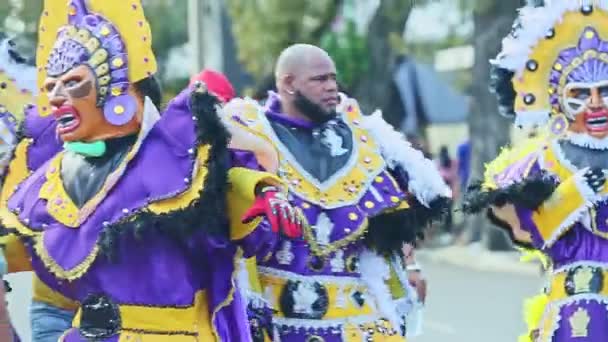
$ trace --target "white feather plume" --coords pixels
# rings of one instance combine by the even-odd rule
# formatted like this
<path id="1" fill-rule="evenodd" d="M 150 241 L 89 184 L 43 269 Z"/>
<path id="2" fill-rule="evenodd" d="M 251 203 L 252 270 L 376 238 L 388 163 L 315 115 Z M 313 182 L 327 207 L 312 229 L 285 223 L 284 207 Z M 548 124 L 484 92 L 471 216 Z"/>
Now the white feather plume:
<path id="1" fill-rule="evenodd" d="M 519 10 L 519 18 L 521 26 L 517 33 L 517 38 L 510 35 L 503 39 L 502 44 L 502 50 L 498 55 L 491 63 L 514 72 L 519 76 L 524 69 L 527 62 L 532 51 L 539 41 L 545 38 L 547 32 L 561 22 L 566 13 L 572 11 L 579 11 L 582 5 L 592 5 L 603 10 L 608 10 L 608 1 L 603 0 L 599 1 L 595 0 L 545 0 L 545 5 L 538 7 L 525 6 Z"/>
<path id="2" fill-rule="evenodd" d="M 408 185 L 408 191 L 415 195 L 418 201 L 424 205 L 428 206 L 430 202 L 439 197 L 451 197 L 451 191 L 442 178 L 436 165 L 430 160 L 424 157 L 422 153 L 411 146 L 402 133 L 398 132 L 382 118 L 382 113 L 378 110 L 371 115 L 362 117 L 362 125 L 370 134 L 379 145 L 382 154 L 390 168 L 401 166 L 407 173 L 409 178 Z"/>
<path id="3" fill-rule="evenodd" d="M 0 40 L 0 70 L 7 74 L 10 78 L 14 79 L 18 88 L 27 90 L 33 94 L 37 94 L 37 87 L 36 80 L 37 78 L 36 67 L 22 63 L 19 63 L 12 58 L 9 53 L 9 39 Z"/>

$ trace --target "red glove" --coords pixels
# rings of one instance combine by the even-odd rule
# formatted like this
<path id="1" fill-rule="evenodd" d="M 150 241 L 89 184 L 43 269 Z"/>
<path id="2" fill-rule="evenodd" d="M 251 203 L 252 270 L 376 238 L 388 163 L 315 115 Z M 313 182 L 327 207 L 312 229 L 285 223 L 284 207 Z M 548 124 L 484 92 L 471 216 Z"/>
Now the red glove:
<path id="1" fill-rule="evenodd" d="M 277 187 L 268 186 L 263 189 L 257 197 L 253 206 L 247 210 L 242 219 L 242 223 L 248 223 L 258 217 L 265 216 L 268 220 L 271 226 L 273 232 L 277 233 L 280 231 L 290 238 L 297 238 L 301 236 L 304 219 L 304 215 L 299 208 L 294 208 L 289 202 L 285 195 Z"/>

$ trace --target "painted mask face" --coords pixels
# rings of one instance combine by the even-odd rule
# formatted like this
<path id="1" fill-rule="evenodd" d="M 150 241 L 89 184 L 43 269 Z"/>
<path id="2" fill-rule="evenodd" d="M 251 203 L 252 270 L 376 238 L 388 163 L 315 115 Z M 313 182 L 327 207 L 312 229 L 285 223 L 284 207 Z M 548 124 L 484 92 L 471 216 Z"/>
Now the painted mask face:
<path id="1" fill-rule="evenodd" d="M 570 126 L 571 131 L 577 133 L 584 133 L 598 139 L 602 139 L 608 137 L 608 80 L 591 83 L 580 83 L 576 82 L 570 83 L 565 87 L 562 101 L 565 113 L 571 118 L 572 122 Z"/>
<path id="2" fill-rule="evenodd" d="M 121 34 L 117 27 L 103 16 L 89 11 L 84 0 L 70 0 L 68 23 L 60 28 L 46 63 L 46 78 L 41 90 L 45 92 L 50 102 L 52 113 L 58 120 L 57 132 L 60 138 L 66 142 L 92 142 L 126 135 L 137 131 L 139 124 L 137 113 L 141 113 L 142 101 L 134 93 L 129 73 L 129 61 L 125 43 Z"/>
<path id="3" fill-rule="evenodd" d="M 98 107 L 98 90 L 96 86 L 98 81 L 90 68 L 86 65 L 79 65 L 56 77 L 48 77 L 45 82 L 44 87 L 52 107 L 52 112 L 57 121 L 57 135 L 65 142 L 79 141 L 84 142 L 91 142 L 131 134 L 137 131 L 139 127 L 138 120 L 132 120 L 126 124 L 119 126 L 115 126 L 106 119 L 102 107 Z"/>

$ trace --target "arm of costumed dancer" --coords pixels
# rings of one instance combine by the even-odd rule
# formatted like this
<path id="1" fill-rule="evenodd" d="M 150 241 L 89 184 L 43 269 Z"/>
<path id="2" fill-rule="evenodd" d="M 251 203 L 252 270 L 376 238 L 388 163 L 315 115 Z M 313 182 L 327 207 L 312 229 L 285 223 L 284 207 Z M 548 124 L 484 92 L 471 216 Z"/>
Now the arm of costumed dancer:
<path id="1" fill-rule="evenodd" d="M 248 279 L 239 278 L 238 286 L 253 288 L 260 287 L 257 279 L 256 258 L 263 259 L 272 253 L 278 240 L 278 234 L 283 234 L 291 238 L 301 237 L 303 214 L 293 209 L 287 200 L 285 184 L 274 174 L 263 170 L 273 170 L 267 159 L 258 160 L 261 155 L 258 146 L 251 150 L 252 145 L 248 145 L 243 139 L 250 143 L 254 136 L 218 120 L 208 125 L 208 132 L 225 132 L 226 136 L 220 139 L 230 140 L 228 147 L 230 157 L 227 183 L 228 183 L 226 212 L 230 223 L 230 239 L 238 245 L 243 252 L 243 262 L 241 267 L 246 267 Z M 204 83 L 196 83 L 191 102 L 192 111 L 197 117 L 218 118 L 214 113 L 217 108 L 218 98 L 206 92 Z M 252 325 L 251 332 L 253 336 L 264 336 L 264 331 L 270 331 L 271 313 L 270 309 L 247 297 L 247 313 Z"/>
<path id="2" fill-rule="evenodd" d="M 14 191 L 16 186 L 22 182 L 28 175 L 61 149 L 55 138 L 55 120 L 51 117 L 40 117 L 35 106 L 28 106 L 25 113 L 25 118 L 16 129 L 15 143 L 14 148 L 9 151 L 6 162 L 6 170 L 2 175 L 2 187 L 0 191 L 0 212 L 8 209 L 6 203 Z M 3 247 L 8 265 L 8 273 L 21 272 L 31 270 L 28 254 L 25 249 L 21 240 L 10 231 L 3 228 L 0 243 Z M 3 221 L 2 226 L 14 226 Z M 1 215 L 7 217 L 11 215 Z"/>
<path id="3" fill-rule="evenodd" d="M 463 210 L 468 213 L 476 213 L 485 211 L 491 222 L 500 228 L 505 229 L 515 243 L 523 247 L 529 247 L 542 248 L 549 247 L 577 221 L 582 213 L 590 207 L 604 187 L 605 177 L 602 171 L 588 169 L 580 171 L 559 184 L 554 179 L 538 169 L 533 168 L 530 173 L 523 179 L 501 186 L 497 184 L 495 176 L 487 175 L 484 184 L 478 183 L 471 186 L 466 194 Z"/>
<path id="4" fill-rule="evenodd" d="M 394 178 L 402 192 L 406 195 L 404 200 L 395 208 L 370 219 L 369 231 L 366 237 L 367 245 L 383 253 L 402 252 L 403 243 L 414 243 L 423 236 L 424 231 L 432 221 L 441 219 L 450 207 L 451 193 L 449 187 L 445 184 L 433 162 L 425 158 L 421 152 L 413 148 L 405 138 L 402 133 L 398 132 L 383 119 L 381 114 L 378 110 L 374 114 L 364 117 L 362 121 L 363 125 L 378 144 L 390 174 Z"/>
<path id="5" fill-rule="evenodd" d="M 261 286 L 257 271 L 257 257 L 264 259 L 271 255 L 277 241 L 276 234 L 271 234 L 275 238 L 270 238 L 262 247 L 257 239 L 252 236 L 257 233 L 253 233 L 241 241 L 245 256 L 239 266 L 237 285 L 242 292 L 247 302 L 247 314 L 249 318 L 251 334 L 254 341 L 264 341 L 271 332 L 272 311 L 263 298 Z M 242 168 L 253 170 L 265 171 L 276 174 L 278 167 L 278 155 L 271 144 L 257 136 L 237 126 L 222 115 L 223 122 L 230 135 L 229 147 L 232 167 L 240 170 L 232 173 L 232 177 L 241 185 L 245 185 L 245 194 L 250 194 L 251 189 L 246 189 L 246 182 L 242 181 L 244 177 L 236 177 L 236 173 L 246 171 Z M 206 83 L 209 92 L 216 96 L 220 100 L 222 107 L 235 98 L 234 88 L 226 76 L 213 70 L 206 69 L 191 78 L 192 84 L 199 80 Z M 266 222 L 262 227 L 258 227 L 258 231 L 263 231 L 266 235 L 270 230 Z M 261 188 L 267 184 L 258 184 L 258 193 Z M 231 194 L 236 198 L 245 196 L 237 196 L 239 192 Z M 239 210 L 233 215 L 238 218 Z M 275 179 L 270 183 L 276 183 Z"/>
<path id="6" fill-rule="evenodd" d="M 463 212 L 473 214 L 485 211 L 491 222 L 508 233 L 514 243 L 524 248 L 548 248 L 573 225 L 595 200 L 603 186 L 604 180 L 603 172 L 599 170 L 583 170 L 562 180 L 559 184 L 555 177 L 549 174 L 541 168 L 539 161 L 544 154 L 545 138 L 541 137 L 523 142 L 514 148 L 505 148 L 497 158 L 486 165 L 483 181 L 474 182 L 466 192 L 463 207 Z M 496 94 L 501 114 L 510 117 L 514 115 L 514 99 L 516 95 L 512 83 L 514 72 L 494 65 L 491 72 L 490 90 Z"/>
<path id="7" fill-rule="evenodd" d="M 51 116 L 41 117 L 36 107 L 32 105 L 36 91 L 36 70 L 35 66 L 27 64 L 26 59 L 15 50 L 14 45 L 9 39 L 2 39 L 0 43 L 0 64 L 3 68 L 0 72 L 0 81 L 3 85 L 0 95 L 0 124 L 2 128 L 0 138 L 3 142 L 0 148 L 2 152 L 0 159 L 1 176 L 0 211 L 7 210 L 7 201 L 17 185 L 26 178 L 29 174 L 62 148 L 55 138 L 55 121 Z M 0 244 L 3 249 L 7 263 L 7 273 L 26 271 L 31 269 L 29 258 L 21 240 L 2 227 L 0 235 Z M 0 223 L 3 227 L 8 224 Z"/>
<path id="8" fill-rule="evenodd" d="M 237 242 L 243 248 L 245 257 L 256 255 L 264 256 L 272 250 L 276 239 L 276 233 L 284 234 L 292 238 L 300 237 L 303 222 L 300 215 L 289 203 L 285 194 L 286 189 L 280 179 L 275 175 L 268 172 L 262 171 L 254 156 L 249 156 L 246 163 L 243 158 L 237 158 L 237 151 L 231 149 L 228 174 L 227 211 L 230 227 L 230 239 Z M 225 142 L 229 140 L 229 134 L 225 126 L 215 112 L 220 100 L 209 92 L 205 83 L 196 81 L 191 100 L 191 109 L 198 117 L 213 118 L 214 122 L 207 122 L 204 129 L 209 133 L 201 136 L 209 136 L 216 135 L 221 131 L 225 136 L 221 139 Z"/>

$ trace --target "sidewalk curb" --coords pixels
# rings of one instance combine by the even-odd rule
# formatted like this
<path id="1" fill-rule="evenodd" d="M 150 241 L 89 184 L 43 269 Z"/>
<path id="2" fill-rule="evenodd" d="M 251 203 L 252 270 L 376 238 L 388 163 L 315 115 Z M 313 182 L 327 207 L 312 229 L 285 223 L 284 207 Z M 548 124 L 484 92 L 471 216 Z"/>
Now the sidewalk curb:
<path id="1" fill-rule="evenodd" d="M 538 262 L 532 262 L 526 263 L 519 261 L 519 254 L 516 252 L 493 252 L 485 250 L 476 251 L 466 246 L 452 246 L 448 247 L 433 249 L 424 249 L 416 251 L 416 255 L 419 261 L 428 261 L 438 263 L 442 263 L 465 268 L 477 270 L 477 271 L 507 273 L 522 275 L 541 276 L 540 265 Z"/>

